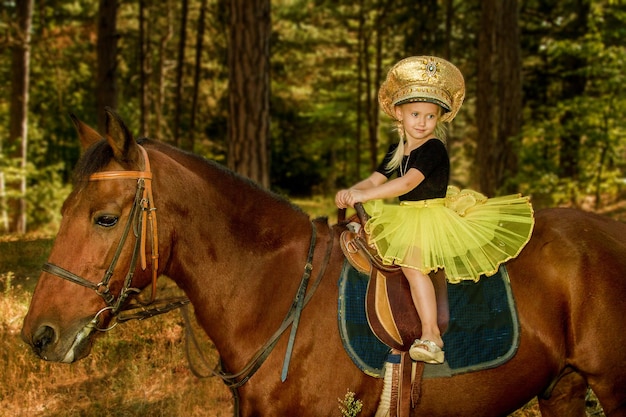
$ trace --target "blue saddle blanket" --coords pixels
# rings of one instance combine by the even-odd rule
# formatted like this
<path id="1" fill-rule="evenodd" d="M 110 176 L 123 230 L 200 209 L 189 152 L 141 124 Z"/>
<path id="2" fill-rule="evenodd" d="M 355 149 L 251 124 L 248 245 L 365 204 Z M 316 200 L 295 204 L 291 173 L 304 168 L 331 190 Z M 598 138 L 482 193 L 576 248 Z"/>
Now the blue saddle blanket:
<path id="1" fill-rule="evenodd" d="M 450 310 L 450 319 L 447 331 L 443 336 L 446 356 L 446 363 L 442 365 L 426 365 L 424 378 L 450 376 L 499 366 L 513 357 L 519 344 L 519 323 L 506 266 L 501 266 L 499 272 L 489 277 L 484 276 L 476 283 L 470 281 L 447 285 Z M 371 376 L 382 377 L 384 364 L 390 349 L 377 338 L 370 329 L 365 311 L 366 293 L 369 276 L 359 272 L 346 261 L 339 280 L 338 321 L 341 337 L 346 351 L 356 366 Z"/>

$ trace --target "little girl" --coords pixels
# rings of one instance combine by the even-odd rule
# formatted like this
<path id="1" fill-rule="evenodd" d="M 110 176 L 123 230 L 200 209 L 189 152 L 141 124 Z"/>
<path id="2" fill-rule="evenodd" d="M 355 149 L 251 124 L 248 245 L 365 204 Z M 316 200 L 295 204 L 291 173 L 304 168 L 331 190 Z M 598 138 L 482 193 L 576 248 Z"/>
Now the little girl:
<path id="1" fill-rule="evenodd" d="M 411 295 L 422 324 L 421 338 L 413 343 L 409 352 L 412 360 L 438 364 L 444 362 L 443 341 L 437 323 L 437 308 L 434 287 L 428 273 L 443 268 L 449 281 L 454 283 L 464 280 L 478 280 L 481 275 L 494 275 L 500 264 L 517 256 L 530 237 L 534 223 L 532 208 L 527 198 L 516 195 L 488 199 L 480 193 L 448 186 L 450 171 L 450 162 L 444 142 L 442 123 L 452 121 L 464 100 L 465 90 L 463 76 L 453 64 L 438 57 L 420 56 L 403 59 L 391 68 L 379 92 L 379 103 L 384 112 L 397 122 L 399 142 L 391 146 L 377 170 L 366 179 L 336 194 L 336 206 L 343 209 L 361 201 L 371 217 L 364 227 L 369 237 L 369 243 L 375 246 L 384 263 L 400 265 L 410 286 Z M 386 204 L 381 200 L 399 196 L 400 204 Z M 389 180 L 393 173 L 397 174 L 396 178 Z"/>

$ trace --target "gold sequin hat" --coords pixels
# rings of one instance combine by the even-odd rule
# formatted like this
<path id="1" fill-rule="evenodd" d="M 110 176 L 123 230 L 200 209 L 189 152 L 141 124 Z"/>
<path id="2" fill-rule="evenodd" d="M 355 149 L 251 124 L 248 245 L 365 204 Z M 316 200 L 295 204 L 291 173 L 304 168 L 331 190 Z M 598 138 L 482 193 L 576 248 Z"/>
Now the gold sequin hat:
<path id="1" fill-rule="evenodd" d="M 411 102 L 430 102 L 441 106 L 445 112 L 439 120 L 443 122 L 449 122 L 455 117 L 462 104 L 465 94 L 464 78 L 458 68 L 448 61 L 438 57 L 428 56 L 407 57 L 395 64 L 389 71 L 386 79 L 380 88 L 378 97 L 380 106 L 384 112 L 392 118 L 396 119 L 394 106 Z"/>

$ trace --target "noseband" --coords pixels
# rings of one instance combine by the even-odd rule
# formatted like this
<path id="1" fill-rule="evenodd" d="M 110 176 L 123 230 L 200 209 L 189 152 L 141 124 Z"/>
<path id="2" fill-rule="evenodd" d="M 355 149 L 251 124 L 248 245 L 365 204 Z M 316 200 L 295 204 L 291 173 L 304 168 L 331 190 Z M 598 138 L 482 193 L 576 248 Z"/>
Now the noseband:
<path id="1" fill-rule="evenodd" d="M 93 290 L 104 300 L 107 306 L 98 312 L 94 318 L 96 322 L 98 316 L 108 309 L 115 318 L 119 314 L 125 301 L 130 295 L 139 293 L 141 289 L 131 287 L 134 273 L 138 258 L 140 258 L 142 271 L 146 269 L 146 249 L 147 223 L 149 222 L 152 233 L 151 242 L 152 293 L 150 300 L 147 304 L 153 303 L 156 295 L 156 285 L 159 259 L 157 221 L 152 192 L 152 174 L 147 153 L 143 147 L 138 146 L 143 155 L 145 167 L 143 171 L 109 171 L 94 173 L 89 177 L 89 181 L 113 180 L 134 179 L 138 181 L 133 205 L 127 222 L 111 263 L 105 272 L 101 281 L 96 284 L 48 261 L 41 269 L 46 272 Z M 110 292 L 110 282 L 127 238 L 132 228 L 135 238 L 135 242 L 129 269 L 126 275 L 122 289 L 117 297 Z"/>

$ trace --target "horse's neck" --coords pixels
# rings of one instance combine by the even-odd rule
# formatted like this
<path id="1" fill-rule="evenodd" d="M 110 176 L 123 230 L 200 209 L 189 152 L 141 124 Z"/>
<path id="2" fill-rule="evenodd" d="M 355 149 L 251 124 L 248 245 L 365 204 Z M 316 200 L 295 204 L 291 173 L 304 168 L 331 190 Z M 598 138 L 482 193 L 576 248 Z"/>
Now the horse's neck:
<path id="1" fill-rule="evenodd" d="M 259 328 L 268 327 L 267 331 L 276 329 L 290 305 L 298 285 L 306 259 L 311 233 L 311 225 L 306 215 L 282 201 L 236 177 L 213 171 L 215 167 L 207 167 L 209 172 L 180 180 L 186 187 L 170 186 L 165 206 L 170 212 L 160 209 L 159 216 L 167 219 L 164 232 L 172 246 L 166 251 L 168 256 L 166 274 L 172 278 L 184 289 L 194 305 L 199 320 L 214 342 L 230 339 L 234 333 L 245 334 L 252 327 L 264 338 L 266 332 L 258 332 Z M 174 169 L 169 175 L 177 175 Z"/>

